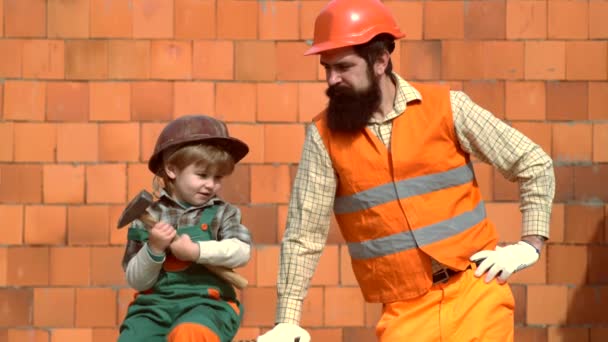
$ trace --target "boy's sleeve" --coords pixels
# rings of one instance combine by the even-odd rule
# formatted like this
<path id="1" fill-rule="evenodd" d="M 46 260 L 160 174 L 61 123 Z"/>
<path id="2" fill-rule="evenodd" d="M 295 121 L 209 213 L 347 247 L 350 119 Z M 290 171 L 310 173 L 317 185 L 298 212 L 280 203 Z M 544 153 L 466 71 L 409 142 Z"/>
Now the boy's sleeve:
<path id="1" fill-rule="evenodd" d="M 147 244 L 148 237 L 148 233 L 142 222 L 136 220 L 130 226 L 127 234 L 128 240 L 123 259 L 123 269 L 125 270 L 127 283 L 133 288 L 139 291 L 143 291 L 152 287 L 157 279 L 165 259 L 165 255 L 156 255 L 152 253 Z"/>

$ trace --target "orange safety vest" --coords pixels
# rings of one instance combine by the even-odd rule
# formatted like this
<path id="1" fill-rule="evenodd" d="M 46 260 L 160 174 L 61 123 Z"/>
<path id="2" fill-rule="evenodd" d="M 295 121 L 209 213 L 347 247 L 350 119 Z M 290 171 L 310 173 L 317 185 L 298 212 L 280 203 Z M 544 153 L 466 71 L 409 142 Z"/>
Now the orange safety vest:
<path id="1" fill-rule="evenodd" d="M 326 127 L 326 113 L 321 113 L 314 120 L 328 152 L 338 179 L 338 184 L 334 207 L 334 213 L 348 247 L 354 272 L 366 301 L 387 303 L 417 297 L 427 292 L 432 285 L 431 257 L 448 267 L 458 270 L 467 269 L 470 255 L 483 249 L 493 249 L 498 241 L 495 228 L 487 219 L 480 191 L 477 185 L 469 155 L 461 149 L 456 136 L 448 87 L 428 85 L 415 85 L 423 100 L 408 102 L 406 111 L 393 120 L 390 150 L 367 128 L 360 134 L 334 134 Z"/>

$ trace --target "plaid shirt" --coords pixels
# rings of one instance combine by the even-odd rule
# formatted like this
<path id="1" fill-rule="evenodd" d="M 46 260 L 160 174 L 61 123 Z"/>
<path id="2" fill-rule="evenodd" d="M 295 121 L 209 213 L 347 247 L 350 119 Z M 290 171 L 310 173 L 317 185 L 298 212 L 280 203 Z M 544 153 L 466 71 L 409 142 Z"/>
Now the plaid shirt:
<path id="1" fill-rule="evenodd" d="M 295 179 L 288 210 L 288 220 L 281 250 L 281 260 L 278 287 L 279 294 L 276 321 L 299 324 L 303 300 L 326 241 L 337 185 L 337 179 L 331 160 L 315 125 L 309 125 L 297 174 Z M 492 164 L 510 181 L 518 181 L 520 186 L 523 227 L 522 235 L 540 235 L 548 238 L 551 208 L 555 187 L 552 160 L 538 145 L 476 104 L 463 92 L 451 91 L 451 104 L 456 134 L 463 150 L 482 161 Z M 367 127 L 389 147 L 393 119 L 402 114 L 411 100 L 424 100 L 416 89 L 394 73 L 397 84 L 393 110 L 380 121 L 371 120 Z"/>

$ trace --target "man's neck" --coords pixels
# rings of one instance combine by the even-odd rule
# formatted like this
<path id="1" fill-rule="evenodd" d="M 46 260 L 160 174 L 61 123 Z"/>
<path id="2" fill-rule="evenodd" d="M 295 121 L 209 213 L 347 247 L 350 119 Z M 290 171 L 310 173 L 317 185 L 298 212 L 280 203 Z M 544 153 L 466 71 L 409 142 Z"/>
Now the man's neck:
<path id="1" fill-rule="evenodd" d="M 394 106 L 394 102 L 396 94 L 396 86 L 392 79 L 389 75 L 384 74 L 381 78 L 379 82 L 380 89 L 381 93 L 381 102 L 379 108 L 379 110 L 374 113 L 374 118 L 377 120 L 383 120 L 386 116 L 389 113 L 393 110 Z"/>

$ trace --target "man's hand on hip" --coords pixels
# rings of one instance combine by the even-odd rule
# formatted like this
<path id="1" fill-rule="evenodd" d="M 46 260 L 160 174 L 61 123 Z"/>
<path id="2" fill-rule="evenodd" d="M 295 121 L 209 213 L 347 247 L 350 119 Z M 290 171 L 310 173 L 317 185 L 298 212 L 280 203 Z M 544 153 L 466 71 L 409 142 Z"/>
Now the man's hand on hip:
<path id="1" fill-rule="evenodd" d="M 274 328 L 262 335 L 257 338 L 257 342 L 294 342 L 298 337 L 300 342 L 310 342 L 311 338 L 308 332 L 300 327 L 294 324 L 286 323 L 280 323 L 274 327 Z"/>
<path id="2" fill-rule="evenodd" d="M 486 273 L 485 282 L 488 283 L 496 277 L 497 281 L 502 284 L 506 282 L 509 277 L 514 273 L 530 266 L 537 262 L 539 258 L 539 251 L 531 244 L 525 241 L 521 241 L 515 244 L 509 245 L 503 247 L 497 246 L 495 250 L 486 250 L 475 253 L 470 259 L 472 262 L 483 260 L 476 269 L 475 276 L 479 277 Z"/>

